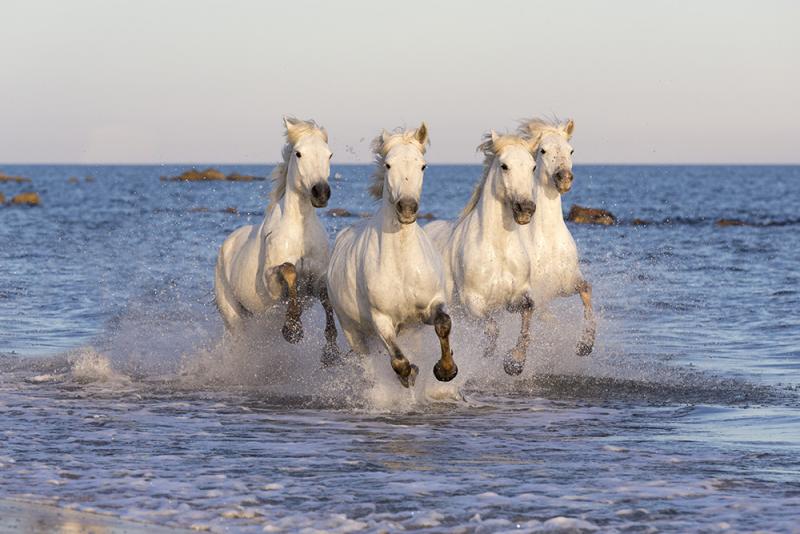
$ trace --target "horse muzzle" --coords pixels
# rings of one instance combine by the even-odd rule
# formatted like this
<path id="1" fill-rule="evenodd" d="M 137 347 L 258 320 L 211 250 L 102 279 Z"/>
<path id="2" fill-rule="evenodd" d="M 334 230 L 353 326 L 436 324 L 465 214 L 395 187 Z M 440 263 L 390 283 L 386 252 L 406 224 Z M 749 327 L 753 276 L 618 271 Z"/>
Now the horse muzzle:
<path id="1" fill-rule="evenodd" d="M 321 182 L 314 185 L 311 189 L 311 204 L 316 208 L 326 207 L 331 194 L 330 186 L 327 183 Z"/>
<path id="2" fill-rule="evenodd" d="M 531 200 L 513 200 L 511 204 L 514 219 L 517 224 L 524 225 L 529 223 L 536 209 L 535 203 Z"/>
<path id="3" fill-rule="evenodd" d="M 554 181 L 556 188 L 561 195 L 567 192 L 571 189 L 574 177 L 572 171 L 568 170 L 561 170 L 554 175 Z"/>
<path id="4" fill-rule="evenodd" d="M 410 224 L 415 222 L 417 218 L 418 202 L 413 199 L 403 198 L 396 202 L 395 207 L 398 219 L 401 224 Z"/>

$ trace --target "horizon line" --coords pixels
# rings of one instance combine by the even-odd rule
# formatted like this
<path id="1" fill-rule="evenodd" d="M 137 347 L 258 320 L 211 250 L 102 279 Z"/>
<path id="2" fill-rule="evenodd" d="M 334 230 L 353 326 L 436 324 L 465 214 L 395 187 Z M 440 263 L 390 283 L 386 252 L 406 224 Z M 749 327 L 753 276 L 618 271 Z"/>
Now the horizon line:
<path id="1" fill-rule="evenodd" d="M 0 167 L 7 166 L 74 166 L 78 167 L 109 166 L 217 166 L 276 166 L 281 162 L 200 162 L 95 162 L 91 163 L 79 162 L 0 162 Z M 577 166 L 750 166 L 754 167 L 761 166 L 800 166 L 800 161 L 796 162 L 591 162 L 573 163 Z M 427 164 L 431 166 L 480 166 L 483 162 L 438 162 Z M 331 166 L 357 166 L 374 165 L 374 161 L 367 162 L 354 162 L 332 163 Z"/>

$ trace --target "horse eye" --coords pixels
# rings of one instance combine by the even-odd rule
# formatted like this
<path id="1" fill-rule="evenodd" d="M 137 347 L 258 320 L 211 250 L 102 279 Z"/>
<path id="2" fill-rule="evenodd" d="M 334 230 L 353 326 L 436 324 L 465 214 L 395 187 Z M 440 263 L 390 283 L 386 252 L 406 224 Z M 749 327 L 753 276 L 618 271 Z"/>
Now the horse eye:
<path id="1" fill-rule="evenodd" d="M 542 148 L 540 153 L 543 155 L 546 154 L 546 150 Z"/>
<path id="2" fill-rule="evenodd" d="M 427 166 L 427 164 L 423 164 L 425 165 L 422 165 L 421 170 L 424 171 L 426 170 Z"/>
<path id="3" fill-rule="evenodd" d="M 332 159 L 333 154 L 330 154 L 329 156 L 329 160 Z"/>
<path id="4" fill-rule="evenodd" d="M 388 163 L 385 164 L 386 169 L 391 169 L 391 165 Z"/>
<path id="5" fill-rule="evenodd" d="M 509 168 L 507 164 L 506 163 L 502 163 L 501 166 L 502 170 L 508 170 Z"/>
<path id="6" fill-rule="evenodd" d="M 296 157 L 299 158 L 303 157 L 302 156 L 302 155 L 298 150 L 296 153 Z"/>
<path id="7" fill-rule="evenodd" d="M 570 155 L 573 155 L 574 154 L 574 150 L 573 148 L 570 152 Z"/>

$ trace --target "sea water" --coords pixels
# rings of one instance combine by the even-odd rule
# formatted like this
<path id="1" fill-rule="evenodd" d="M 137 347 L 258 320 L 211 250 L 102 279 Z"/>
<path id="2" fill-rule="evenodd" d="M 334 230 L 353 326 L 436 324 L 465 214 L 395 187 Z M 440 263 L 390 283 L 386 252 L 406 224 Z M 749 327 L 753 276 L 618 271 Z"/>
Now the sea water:
<path id="1" fill-rule="evenodd" d="M 574 189 L 563 197 L 565 213 L 572 203 L 611 210 L 619 222 L 611 227 L 569 225 L 582 256 L 582 270 L 593 285 L 599 335 L 592 355 L 575 356 L 583 312 L 578 297 L 557 300 L 535 318 L 532 345 L 523 375 L 511 378 L 502 371 L 502 353 L 513 345 L 519 317 L 503 316 L 498 358 L 483 358 L 481 325 L 454 314 L 453 345 L 460 373 L 452 383 L 440 384 L 431 376 L 439 345 L 430 327 L 402 335 L 400 342 L 421 370 L 415 389 L 402 389 L 382 351 L 334 368 L 320 367 L 324 320 L 318 304 L 304 315 L 305 340 L 288 346 L 274 324 L 255 324 L 238 340 L 225 336 L 213 302 L 213 271 L 218 246 L 233 228 L 261 222 L 270 187 L 269 181 L 188 183 L 160 181 L 158 176 L 178 174 L 188 166 L 4 166 L 3 172 L 33 178 L 30 184 L 0 183 L 6 197 L 27 189 L 41 193 L 41 207 L 0 207 L 0 497 L 111 515 L 147 524 L 215 531 L 367 531 L 514 532 L 800 531 L 800 187 L 800 166 L 576 166 Z M 480 174 L 479 166 L 429 166 L 420 210 L 442 219 L 456 216 Z M 357 213 L 377 209 L 366 192 L 370 166 L 333 166 L 331 204 Z M 330 216 L 320 211 L 330 237 L 357 218 Z M 221 170 L 267 176 L 270 166 L 221 166 Z M 741 226 L 719 226 L 722 218 L 740 220 Z"/>

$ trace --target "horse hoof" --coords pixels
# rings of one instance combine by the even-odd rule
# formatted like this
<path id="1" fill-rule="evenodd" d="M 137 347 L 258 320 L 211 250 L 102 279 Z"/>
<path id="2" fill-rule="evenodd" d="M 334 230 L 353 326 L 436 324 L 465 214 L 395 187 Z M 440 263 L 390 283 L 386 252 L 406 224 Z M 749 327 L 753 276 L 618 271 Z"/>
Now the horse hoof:
<path id="1" fill-rule="evenodd" d="M 452 369 L 450 373 L 445 372 L 445 371 L 438 360 L 434 367 L 433 372 L 436 379 L 442 382 L 448 382 L 457 376 L 458 372 L 458 367 L 454 362 Z"/>
<path id="2" fill-rule="evenodd" d="M 295 344 L 299 342 L 303 339 L 303 331 L 301 323 L 296 323 L 293 325 L 286 323 L 282 328 L 282 334 L 285 340 L 291 344 Z"/>
<path id="3" fill-rule="evenodd" d="M 407 388 L 414 386 L 416 378 L 418 374 L 419 370 L 417 366 L 413 364 L 410 364 L 410 369 L 409 374 L 405 377 L 398 375 L 398 378 L 401 384 L 402 385 Z"/>
<path id="4" fill-rule="evenodd" d="M 593 344 L 588 344 L 584 342 L 579 342 L 575 353 L 579 356 L 587 356 L 592 353 L 593 348 Z"/>
<path id="5" fill-rule="evenodd" d="M 504 360 L 503 364 L 504 370 L 508 375 L 512 376 L 516 376 L 522 373 L 524 365 L 524 361 L 519 361 L 515 359 L 509 355 Z"/>
<path id="6" fill-rule="evenodd" d="M 330 367 L 340 365 L 343 363 L 341 352 L 336 344 L 332 343 L 333 344 L 328 344 L 324 347 L 322 356 L 321 357 L 321 362 L 324 367 Z"/>

